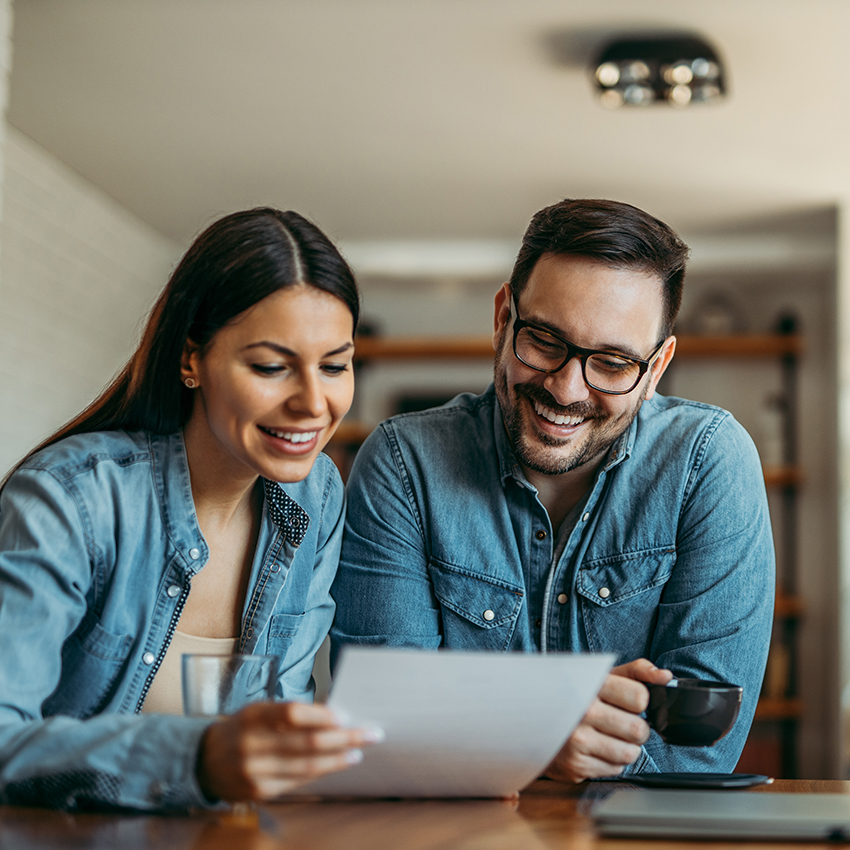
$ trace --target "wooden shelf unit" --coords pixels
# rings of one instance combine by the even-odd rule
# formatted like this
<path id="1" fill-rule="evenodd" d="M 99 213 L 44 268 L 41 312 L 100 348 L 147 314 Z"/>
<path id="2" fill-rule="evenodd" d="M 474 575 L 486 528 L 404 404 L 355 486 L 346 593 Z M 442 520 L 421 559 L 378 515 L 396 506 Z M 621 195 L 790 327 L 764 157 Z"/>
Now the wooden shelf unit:
<path id="1" fill-rule="evenodd" d="M 802 717 L 804 709 L 803 700 L 796 698 L 763 698 L 759 700 L 755 715 L 756 721 L 796 720 Z"/>
<path id="2" fill-rule="evenodd" d="M 370 336 L 358 337 L 355 341 L 356 359 L 361 362 L 392 361 L 419 359 L 462 359 L 493 358 L 494 352 L 491 336 L 471 335 L 460 337 L 423 336 L 419 337 L 390 337 Z M 676 357 L 688 359 L 693 358 L 741 357 L 745 358 L 760 357 L 768 358 L 786 355 L 800 355 L 803 350 L 803 339 L 801 335 L 742 334 L 726 336 L 677 335 Z"/>

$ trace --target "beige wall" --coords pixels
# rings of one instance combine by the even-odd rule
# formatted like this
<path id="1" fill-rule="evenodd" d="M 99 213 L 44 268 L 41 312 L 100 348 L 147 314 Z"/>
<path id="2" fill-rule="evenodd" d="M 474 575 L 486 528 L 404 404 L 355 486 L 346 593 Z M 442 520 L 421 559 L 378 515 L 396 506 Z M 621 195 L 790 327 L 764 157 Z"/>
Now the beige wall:
<path id="1" fill-rule="evenodd" d="M 0 233 L 0 377 L 0 475 L 26 451 L 86 405 L 124 363 L 135 344 L 144 317 L 178 257 L 178 247 L 154 231 L 16 129 L 4 125 L 2 206 Z"/>

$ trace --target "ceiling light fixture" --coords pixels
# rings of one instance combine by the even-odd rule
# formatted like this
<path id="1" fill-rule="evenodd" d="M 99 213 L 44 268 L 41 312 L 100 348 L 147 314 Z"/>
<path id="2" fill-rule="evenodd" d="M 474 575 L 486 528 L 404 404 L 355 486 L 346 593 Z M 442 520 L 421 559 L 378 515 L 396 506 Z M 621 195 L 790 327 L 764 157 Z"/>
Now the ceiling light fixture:
<path id="1" fill-rule="evenodd" d="M 664 103 L 677 107 L 684 107 L 692 104 L 714 102 L 725 94 L 725 74 L 717 52 L 703 39 L 694 35 L 672 36 L 623 37 L 607 43 L 598 56 L 592 70 L 600 102 L 607 107 L 634 106 L 646 106 L 655 103 Z"/>

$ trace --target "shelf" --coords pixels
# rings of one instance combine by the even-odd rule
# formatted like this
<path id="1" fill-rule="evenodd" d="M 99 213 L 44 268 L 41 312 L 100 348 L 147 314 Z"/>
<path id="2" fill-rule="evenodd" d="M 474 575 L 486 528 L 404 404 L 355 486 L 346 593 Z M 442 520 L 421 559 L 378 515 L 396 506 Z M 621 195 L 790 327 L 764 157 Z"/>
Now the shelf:
<path id="1" fill-rule="evenodd" d="M 783 355 L 800 355 L 804 349 L 803 336 L 794 334 L 787 335 L 772 334 L 748 334 L 724 336 L 705 336 L 684 334 L 677 337 L 676 357 L 684 358 L 711 357 L 775 357 Z"/>
<path id="2" fill-rule="evenodd" d="M 755 713 L 755 719 L 763 721 L 796 719 L 802 716 L 804 709 L 803 701 L 795 698 L 760 698 Z"/>
<path id="3" fill-rule="evenodd" d="M 445 337 L 426 336 L 418 337 L 357 337 L 356 342 L 356 358 L 361 361 L 428 359 L 460 359 L 493 358 L 492 336 L 471 336 Z M 680 358 L 727 357 L 758 358 L 800 354 L 803 349 L 803 338 L 799 335 L 748 334 L 724 336 L 701 336 L 685 334 L 677 337 L 676 357 Z"/>
<path id="4" fill-rule="evenodd" d="M 799 467 L 791 466 L 770 467 L 764 467 L 763 472 L 766 486 L 771 487 L 796 487 L 803 483 L 803 475 Z"/>
<path id="5" fill-rule="evenodd" d="M 359 447 L 374 429 L 374 427 L 365 423 L 354 421 L 343 421 L 338 427 L 331 439 L 329 444 L 338 445 L 342 445 L 352 447 Z"/>
<path id="6" fill-rule="evenodd" d="M 780 591 L 777 595 L 775 600 L 774 615 L 775 619 L 793 619 L 801 617 L 804 612 L 804 603 L 799 597 L 786 595 Z"/>

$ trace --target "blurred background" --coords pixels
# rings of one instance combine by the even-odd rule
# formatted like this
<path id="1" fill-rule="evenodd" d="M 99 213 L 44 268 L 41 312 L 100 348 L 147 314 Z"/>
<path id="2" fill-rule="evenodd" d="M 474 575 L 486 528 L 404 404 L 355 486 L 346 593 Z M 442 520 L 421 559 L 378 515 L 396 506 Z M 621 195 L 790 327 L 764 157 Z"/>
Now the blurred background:
<path id="1" fill-rule="evenodd" d="M 294 209 L 315 220 L 341 246 L 362 283 L 366 330 L 355 406 L 332 453 L 344 471 L 364 434 L 385 416 L 486 387 L 491 375 L 492 296 L 508 275 L 523 231 L 534 211 L 564 197 L 608 197 L 636 204 L 673 225 L 692 247 L 677 358 L 663 391 L 720 404 L 734 412 L 754 437 L 764 462 L 779 555 L 780 593 L 771 658 L 757 720 L 740 769 L 806 777 L 850 777 L 844 717 L 850 707 L 850 183 L 850 75 L 847 60 L 850 6 L 845 0 L 597 0 L 198 0 L 0 0 L 0 160 L 0 465 L 3 471 L 94 397 L 130 354 L 152 301 L 192 238 L 215 218 L 260 203 Z M 699 71 L 668 71 L 680 94 L 651 104 L 641 60 L 617 67 L 618 83 L 601 104 L 595 66 L 604 48 L 617 39 L 682 34 L 702 36 L 714 49 L 723 77 L 702 74 L 709 87 L 726 89 L 715 102 L 700 103 Z M 646 105 L 609 108 L 621 99 Z"/>

